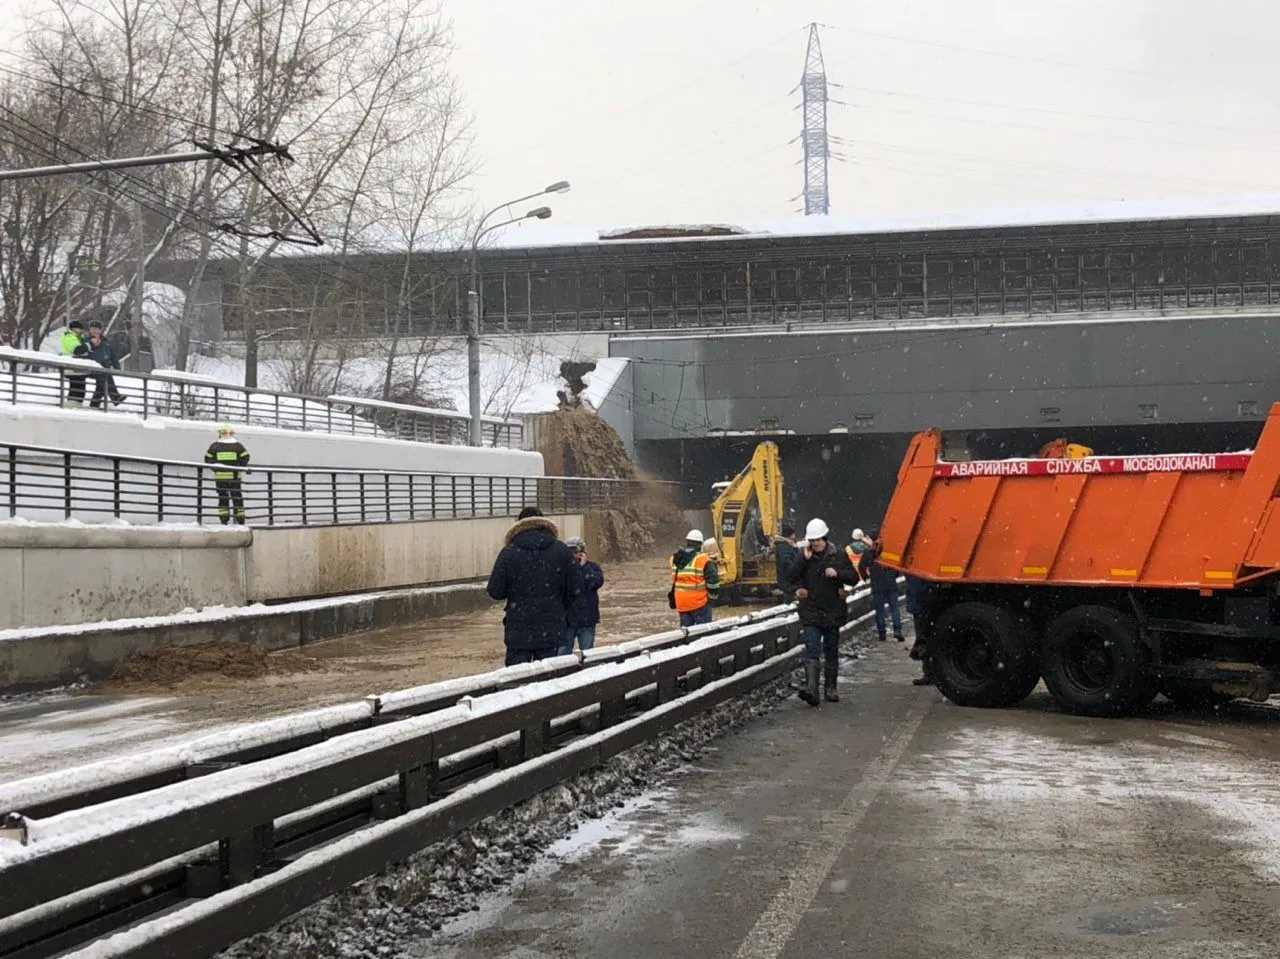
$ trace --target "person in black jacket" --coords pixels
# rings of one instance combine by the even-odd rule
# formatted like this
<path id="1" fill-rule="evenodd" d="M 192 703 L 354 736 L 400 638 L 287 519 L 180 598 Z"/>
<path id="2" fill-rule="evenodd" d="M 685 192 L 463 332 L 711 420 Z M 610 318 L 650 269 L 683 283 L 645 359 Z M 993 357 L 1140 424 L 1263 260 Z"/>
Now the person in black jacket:
<path id="1" fill-rule="evenodd" d="M 120 370 L 121 365 L 113 347 L 106 338 L 101 323 L 94 321 L 89 324 L 88 357 L 107 369 Z M 100 374 L 95 377 L 96 385 L 90 404 L 92 408 L 103 408 L 109 393 L 112 404 L 119 406 L 126 399 L 118 389 L 113 376 L 109 374 Z"/>
<path id="2" fill-rule="evenodd" d="M 487 592 L 494 600 L 505 600 L 504 638 L 507 649 L 505 665 L 526 663 L 554 656 L 564 644 L 567 631 L 567 610 L 584 590 L 583 572 L 568 546 L 559 540 L 557 527 L 534 508 L 526 508 L 506 536 L 506 544 L 497 557 L 487 584 Z"/>
<path id="3" fill-rule="evenodd" d="M 573 654 L 575 640 L 581 651 L 586 652 L 594 647 L 597 626 L 600 621 L 599 589 L 604 585 L 604 575 L 601 566 L 588 558 L 585 541 L 577 536 L 565 541 L 582 570 L 584 590 L 567 609 L 567 634 L 566 641 L 559 651 L 560 656 Z"/>
<path id="4" fill-rule="evenodd" d="M 791 567 L 795 562 L 800 552 L 796 546 L 795 535 L 795 528 L 790 525 L 784 525 L 781 530 L 781 536 L 775 541 L 774 548 L 778 588 L 782 592 L 784 601 L 788 603 L 795 601 L 795 589 L 789 582 L 788 575 Z"/>
<path id="5" fill-rule="evenodd" d="M 862 554 L 859 571 L 864 580 L 870 580 L 876 627 L 880 641 L 886 641 L 887 625 L 884 611 L 886 604 L 890 612 L 894 638 L 899 642 L 904 642 L 896 572 L 879 564 L 878 559 L 882 549 L 879 539 L 879 535 L 877 531 L 871 535 L 875 546 Z"/>
<path id="6" fill-rule="evenodd" d="M 930 662 L 926 655 L 927 631 L 924 603 L 929 584 L 924 580 L 909 573 L 906 577 L 906 603 L 908 613 L 912 616 L 915 638 L 910 654 L 911 658 L 920 661 L 922 665 L 922 675 L 913 680 L 913 685 L 924 686 L 933 685 L 932 672 Z"/>
<path id="7" fill-rule="evenodd" d="M 813 519 L 807 526 L 805 548 L 790 569 L 788 581 L 796 590 L 799 606 L 798 610 L 805 644 L 806 687 L 798 695 L 813 707 L 819 705 L 818 682 L 820 660 L 825 658 L 824 693 L 827 702 L 838 702 L 837 685 L 840 630 L 847 620 L 847 605 L 841 587 L 857 585 L 857 576 L 846 554 L 829 541 L 829 529 L 821 519 Z"/>

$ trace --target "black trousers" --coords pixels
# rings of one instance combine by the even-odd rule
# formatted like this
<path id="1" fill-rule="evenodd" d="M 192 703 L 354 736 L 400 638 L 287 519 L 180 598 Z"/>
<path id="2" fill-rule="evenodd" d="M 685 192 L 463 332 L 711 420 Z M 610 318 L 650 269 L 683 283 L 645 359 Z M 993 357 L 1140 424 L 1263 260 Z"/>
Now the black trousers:
<path id="1" fill-rule="evenodd" d="M 238 479 L 231 480 L 215 480 L 215 485 L 218 501 L 218 513 L 222 524 L 226 525 L 230 522 L 233 508 L 236 522 L 240 524 L 244 524 L 246 517 L 242 487 L 242 480 Z"/>
<path id="2" fill-rule="evenodd" d="M 67 405 L 79 405 L 83 403 L 86 391 L 86 375 L 78 374 L 67 376 L 68 386 Z"/>
<path id="3" fill-rule="evenodd" d="M 116 385 L 113 374 L 100 374 L 95 377 L 96 385 L 91 401 L 91 407 L 100 408 L 104 405 L 107 395 L 109 394 L 111 402 L 118 405 L 122 402 L 122 397 Z"/>

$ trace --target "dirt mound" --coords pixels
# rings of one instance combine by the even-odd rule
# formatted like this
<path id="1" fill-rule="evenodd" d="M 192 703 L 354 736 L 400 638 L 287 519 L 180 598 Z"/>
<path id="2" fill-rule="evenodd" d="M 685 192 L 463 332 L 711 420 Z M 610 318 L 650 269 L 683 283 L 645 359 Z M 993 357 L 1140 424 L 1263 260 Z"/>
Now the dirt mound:
<path id="1" fill-rule="evenodd" d="M 604 420 L 587 408 L 574 407 L 536 416 L 535 423 L 538 450 L 543 454 L 547 475 L 633 479 L 638 478 L 638 471 L 628 457 L 622 439 Z"/>
<path id="2" fill-rule="evenodd" d="M 589 511 L 586 518 L 588 542 L 594 544 L 600 558 L 614 561 L 639 558 L 663 551 L 684 533 L 683 519 L 670 488 L 644 477 L 628 457 L 622 439 L 604 420 L 587 408 L 573 407 L 538 416 L 534 423 L 538 450 L 543 456 L 547 475 L 593 477 L 640 481 L 644 484 L 640 495 L 626 506 Z"/>
<path id="3" fill-rule="evenodd" d="M 270 655 L 262 648 L 240 643 L 210 642 L 187 645 L 166 645 L 132 655 L 117 668 L 110 682 L 125 684 L 173 684 L 187 677 L 203 674 L 218 674 L 231 678 L 255 678 L 273 674 L 292 673 L 320 669 L 320 664 L 312 658 L 289 652 Z"/>

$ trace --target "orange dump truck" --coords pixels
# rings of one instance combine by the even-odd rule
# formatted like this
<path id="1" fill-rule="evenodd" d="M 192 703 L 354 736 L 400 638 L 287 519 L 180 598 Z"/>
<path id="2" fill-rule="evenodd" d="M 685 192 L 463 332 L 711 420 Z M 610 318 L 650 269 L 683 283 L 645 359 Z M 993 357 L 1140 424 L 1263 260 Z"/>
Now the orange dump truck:
<path id="1" fill-rule="evenodd" d="M 1121 715 L 1146 706 L 1159 692 L 1185 705 L 1212 705 L 1242 696 L 1260 700 L 1280 690 L 1280 407 L 1273 406 L 1253 452 L 1069 457 L 1061 443 L 1046 458 L 944 462 L 940 431 L 918 434 L 909 446 L 881 531 L 881 563 L 925 581 L 919 619 L 929 663 L 940 691 L 958 705 L 1009 706 L 1027 696 L 1041 678 L 1060 707 L 1084 715 Z"/>

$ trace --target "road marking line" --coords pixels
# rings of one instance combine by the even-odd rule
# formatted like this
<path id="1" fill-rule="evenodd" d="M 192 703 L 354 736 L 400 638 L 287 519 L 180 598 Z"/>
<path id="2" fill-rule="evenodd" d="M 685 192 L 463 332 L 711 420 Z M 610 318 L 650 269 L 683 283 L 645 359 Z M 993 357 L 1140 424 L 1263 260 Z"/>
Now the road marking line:
<path id="1" fill-rule="evenodd" d="M 865 775 L 847 795 L 835 812 L 822 819 L 811 854 L 799 866 L 761 915 L 734 955 L 734 959 L 777 959 L 791 939 L 835 863 L 902 757 L 928 710 L 927 705 L 914 707 L 870 764 Z"/>

